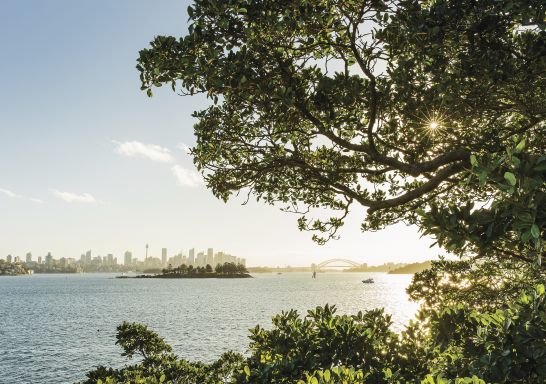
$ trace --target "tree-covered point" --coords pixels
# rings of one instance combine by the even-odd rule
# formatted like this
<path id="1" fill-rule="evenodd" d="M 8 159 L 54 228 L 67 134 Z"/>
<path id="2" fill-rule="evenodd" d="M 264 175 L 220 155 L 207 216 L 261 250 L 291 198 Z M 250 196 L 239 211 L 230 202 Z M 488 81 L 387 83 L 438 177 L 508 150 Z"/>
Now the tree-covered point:
<path id="1" fill-rule="evenodd" d="M 173 268 L 170 264 L 168 268 L 162 270 L 160 275 L 146 275 L 143 277 L 157 277 L 172 278 L 195 277 L 250 277 L 249 273 L 244 265 L 230 262 L 227 262 L 223 264 L 217 264 L 213 271 L 211 264 L 207 264 L 205 267 L 189 265 L 183 264 L 178 267 Z"/>

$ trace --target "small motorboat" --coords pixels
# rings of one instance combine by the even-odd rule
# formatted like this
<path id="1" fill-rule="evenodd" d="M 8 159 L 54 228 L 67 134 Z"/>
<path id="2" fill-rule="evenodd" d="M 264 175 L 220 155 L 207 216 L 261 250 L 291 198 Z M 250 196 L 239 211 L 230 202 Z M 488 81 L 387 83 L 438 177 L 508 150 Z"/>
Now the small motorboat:
<path id="1" fill-rule="evenodd" d="M 375 281 L 371 278 L 366 279 L 362 280 L 362 283 L 367 284 L 375 283 L 373 282 Z"/>

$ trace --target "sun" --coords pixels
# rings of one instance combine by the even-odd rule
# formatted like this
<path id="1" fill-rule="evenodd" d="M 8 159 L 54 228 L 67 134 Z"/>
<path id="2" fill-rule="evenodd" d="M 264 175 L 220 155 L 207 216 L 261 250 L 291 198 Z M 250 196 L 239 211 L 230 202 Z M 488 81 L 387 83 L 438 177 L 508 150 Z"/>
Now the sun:
<path id="1" fill-rule="evenodd" d="M 446 128 L 446 123 L 444 115 L 437 111 L 431 111 L 424 116 L 421 120 L 424 130 L 429 136 L 433 136 L 439 133 Z"/>

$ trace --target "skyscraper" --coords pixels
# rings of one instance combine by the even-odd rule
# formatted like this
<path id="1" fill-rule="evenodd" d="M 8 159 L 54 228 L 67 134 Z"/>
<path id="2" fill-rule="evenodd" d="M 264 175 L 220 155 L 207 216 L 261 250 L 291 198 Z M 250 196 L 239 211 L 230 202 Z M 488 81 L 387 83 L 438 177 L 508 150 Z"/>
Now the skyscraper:
<path id="1" fill-rule="evenodd" d="M 131 265 L 132 263 L 132 253 L 130 251 L 126 251 L 124 254 L 124 265 L 127 266 Z"/>
<path id="2" fill-rule="evenodd" d="M 162 265 L 165 266 L 166 266 L 167 262 L 167 248 L 162 248 Z"/>
<path id="3" fill-rule="evenodd" d="M 219 252 L 215 255 L 214 266 L 219 265 L 217 264 L 223 265 L 225 261 L 224 260 L 224 254 L 223 252 Z"/>
<path id="4" fill-rule="evenodd" d="M 28 252 L 26 255 L 26 263 L 28 263 L 32 262 L 32 256 L 31 252 Z"/>
<path id="5" fill-rule="evenodd" d="M 192 265 L 195 266 L 195 249 L 193 248 L 189 250 L 188 265 Z"/>
<path id="6" fill-rule="evenodd" d="M 214 255 L 213 248 L 208 248 L 205 263 L 205 265 L 209 264 L 210 265 L 213 267 L 215 266 L 214 263 Z"/>
<path id="7" fill-rule="evenodd" d="M 13 258 L 12 257 L 11 253 L 10 255 L 8 255 L 6 259 L 8 263 L 11 263 Z"/>
<path id="8" fill-rule="evenodd" d="M 204 252 L 199 252 L 197 256 L 195 261 L 196 265 L 196 266 L 203 267 L 206 265 L 205 262 L 205 256 Z"/>

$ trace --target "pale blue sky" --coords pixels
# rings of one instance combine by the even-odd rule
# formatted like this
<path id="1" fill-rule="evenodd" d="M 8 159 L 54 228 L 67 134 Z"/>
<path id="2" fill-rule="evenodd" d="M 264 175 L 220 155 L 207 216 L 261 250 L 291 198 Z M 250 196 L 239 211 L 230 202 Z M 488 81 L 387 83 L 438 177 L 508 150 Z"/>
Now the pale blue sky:
<path id="1" fill-rule="evenodd" d="M 193 143 L 191 112 L 207 103 L 200 97 L 182 98 L 165 89 L 149 99 L 140 90 L 135 64 L 138 53 L 156 34 L 185 34 L 187 1 L 99 0 L 3 0 L 0 4 L 0 202 L 0 256 L 23 255 L 30 250 L 36 256 L 52 251 L 55 257 L 76 257 L 89 248 L 96 254 L 115 253 L 118 257 L 127 249 L 142 258 L 145 243 L 149 243 L 153 254 L 158 255 L 164 245 L 171 253 L 190 248 L 214 247 L 247 258 L 250 265 L 305 265 L 331 257 L 345 257 L 374 264 L 386 261 L 416 261 L 434 257 L 439 251 L 429 249 L 430 239 L 420 239 L 415 229 L 399 226 L 374 234 L 362 234 L 359 229 L 360 210 L 352 215 L 341 239 L 321 247 L 311 242 L 309 234 L 297 231 L 296 216 L 279 212 L 276 208 L 253 203 L 243 207 L 236 201 L 225 204 L 217 200 L 202 186 L 194 186 L 192 162 L 178 145 Z"/>

